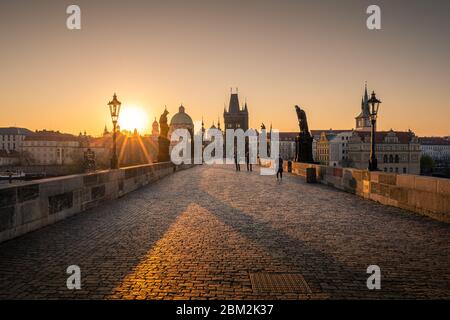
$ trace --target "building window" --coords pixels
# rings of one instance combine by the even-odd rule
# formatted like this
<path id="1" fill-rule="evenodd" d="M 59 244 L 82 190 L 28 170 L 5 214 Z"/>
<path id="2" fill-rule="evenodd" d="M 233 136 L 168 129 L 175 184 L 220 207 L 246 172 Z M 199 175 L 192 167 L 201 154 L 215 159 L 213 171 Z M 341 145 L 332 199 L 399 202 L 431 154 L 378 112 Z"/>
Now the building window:
<path id="1" fill-rule="evenodd" d="M 390 172 L 393 172 L 393 168 L 391 166 L 389 169 Z"/>
<path id="2" fill-rule="evenodd" d="M 395 163 L 399 163 L 399 156 L 397 155 L 395 155 Z"/>
<path id="3" fill-rule="evenodd" d="M 407 170 L 404 166 L 403 171 L 403 173 L 406 174 L 407 172 Z"/>
<path id="4" fill-rule="evenodd" d="M 394 161 L 393 155 L 389 155 L 389 163 L 393 163 Z"/>
<path id="5" fill-rule="evenodd" d="M 388 157 L 389 156 L 385 155 L 383 157 L 383 162 L 386 163 L 388 162 Z"/>

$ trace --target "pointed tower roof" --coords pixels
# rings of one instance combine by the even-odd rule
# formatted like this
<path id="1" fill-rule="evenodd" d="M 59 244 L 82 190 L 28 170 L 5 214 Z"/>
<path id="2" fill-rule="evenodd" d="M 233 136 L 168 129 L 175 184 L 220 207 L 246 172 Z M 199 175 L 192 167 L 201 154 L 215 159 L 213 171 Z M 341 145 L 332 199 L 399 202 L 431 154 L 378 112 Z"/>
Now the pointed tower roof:
<path id="1" fill-rule="evenodd" d="M 370 115 L 369 105 L 368 100 L 369 102 L 367 86 L 367 82 L 366 81 L 365 86 L 364 95 L 363 95 L 361 103 L 361 113 L 355 118 L 368 118 Z"/>
<path id="2" fill-rule="evenodd" d="M 367 81 L 365 84 L 364 102 L 365 103 L 367 102 L 369 98 L 368 99 L 367 85 Z"/>
<path id="3" fill-rule="evenodd" d="M 247 101 L 245 101 L 244 110 L 242 111 L 247 112 L 248 112 Z"/>
<path id="4" fill-rule="evenodd" d="M 230 99 L 228 111 L 230 113 L 239 113 L 240 111 L 240 107 L 239 103 L 238 94 L 236 93 L 232 93 L 230 97 Z"/>

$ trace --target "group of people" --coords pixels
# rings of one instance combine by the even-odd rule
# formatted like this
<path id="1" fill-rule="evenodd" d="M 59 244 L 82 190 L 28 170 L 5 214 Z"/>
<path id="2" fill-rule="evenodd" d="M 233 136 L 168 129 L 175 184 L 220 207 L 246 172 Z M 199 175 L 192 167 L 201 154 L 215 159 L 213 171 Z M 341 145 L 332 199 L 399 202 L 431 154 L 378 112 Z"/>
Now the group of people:
<path id="1" fill-rule="evenodd" d="M 283 166 L 283 160 L 281 156 L 280 155 L 277 161 L 277 172 L 276 174 L 277 180 L 282 180 Z M 245 159 L 247 170 L 248 171 L 252 172 L 252 164 L 250 161 L 249 151 L 248 153 L 247 151 L 245 155 Z M 236 170 L 236 171 L 240 171 L 240 164 L 238 160 L 237 154 L 235 151 L 234 158 Z"/>

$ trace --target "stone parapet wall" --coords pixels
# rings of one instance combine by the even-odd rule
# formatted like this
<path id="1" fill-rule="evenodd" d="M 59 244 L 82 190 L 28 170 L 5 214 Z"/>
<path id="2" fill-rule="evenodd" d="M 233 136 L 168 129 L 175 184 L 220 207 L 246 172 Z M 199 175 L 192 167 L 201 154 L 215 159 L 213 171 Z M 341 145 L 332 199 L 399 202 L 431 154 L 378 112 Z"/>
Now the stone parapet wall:
<path id="1" fill-rule="evenodd" d="M 371 172 L 364 170 L 349 168 L 337 168 L 329 166 L 292 162 L 292 173 L 306 178 L 306 168 L 316 168 L 316 180 L 323 184 L 337 188 L 383 204 L 400 208 L 415 212 L 432 218 L 444 222 L 450 223 L 450 180 L 441 178 L 429 177 L 415 175 L 399 174 L 380 172 Z M 287 163 L 284 163 L 284 170 L 287 171 Z"/>
<path id="2" fill-rule="evenodd" d="M 107 201 L 115 199 L 157 180 L 178 170 L 185 169 L 193 165 L 181 165 L 177 166 L 169 162 L 144 165 L 123 168 L 116 170 L 106 170 L 93 173 L 73 175 L 32 181 L 12 186 L 6 185 L 0 187 L 0 242 L 11 239 L 68 217 L 72 215 L 98 206 Z"/>

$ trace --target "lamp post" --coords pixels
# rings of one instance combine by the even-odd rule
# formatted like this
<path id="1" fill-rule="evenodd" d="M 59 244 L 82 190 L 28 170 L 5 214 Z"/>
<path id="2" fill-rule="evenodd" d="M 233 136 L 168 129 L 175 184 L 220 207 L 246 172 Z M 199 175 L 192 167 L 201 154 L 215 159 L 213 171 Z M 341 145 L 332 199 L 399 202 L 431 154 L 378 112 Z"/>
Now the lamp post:
<path id="1" fill-rule="evenodd" d="M 376 142 L 375 144 L 376 132 L 376 123 L 379 107 L 381 101 L 377 99 L 374 90 L 371 95 L 371 100 L 370 98 L 368 102 L 370 107 L 371 107 L 370 112 L 371 128 L 372 126 L 371 137 L 371 151 L 369 163 L 369 171 L 376 171 L 378 170 L 377 165 L 377 160 L 375 150 Z"/>
<path id="2" fill-rule="evenodd" d="M 117 132 L 117 124 L 119 116 L 121 104 L 121 102 L 117 100 L 117 97 L 114 93 L 113 100 L 108 103 L 108 104 L 113 125 L 113 145 L 111 161 L 111 169 L 118 169 L 119 167 L 117 155 L 116 138 Z"/>

